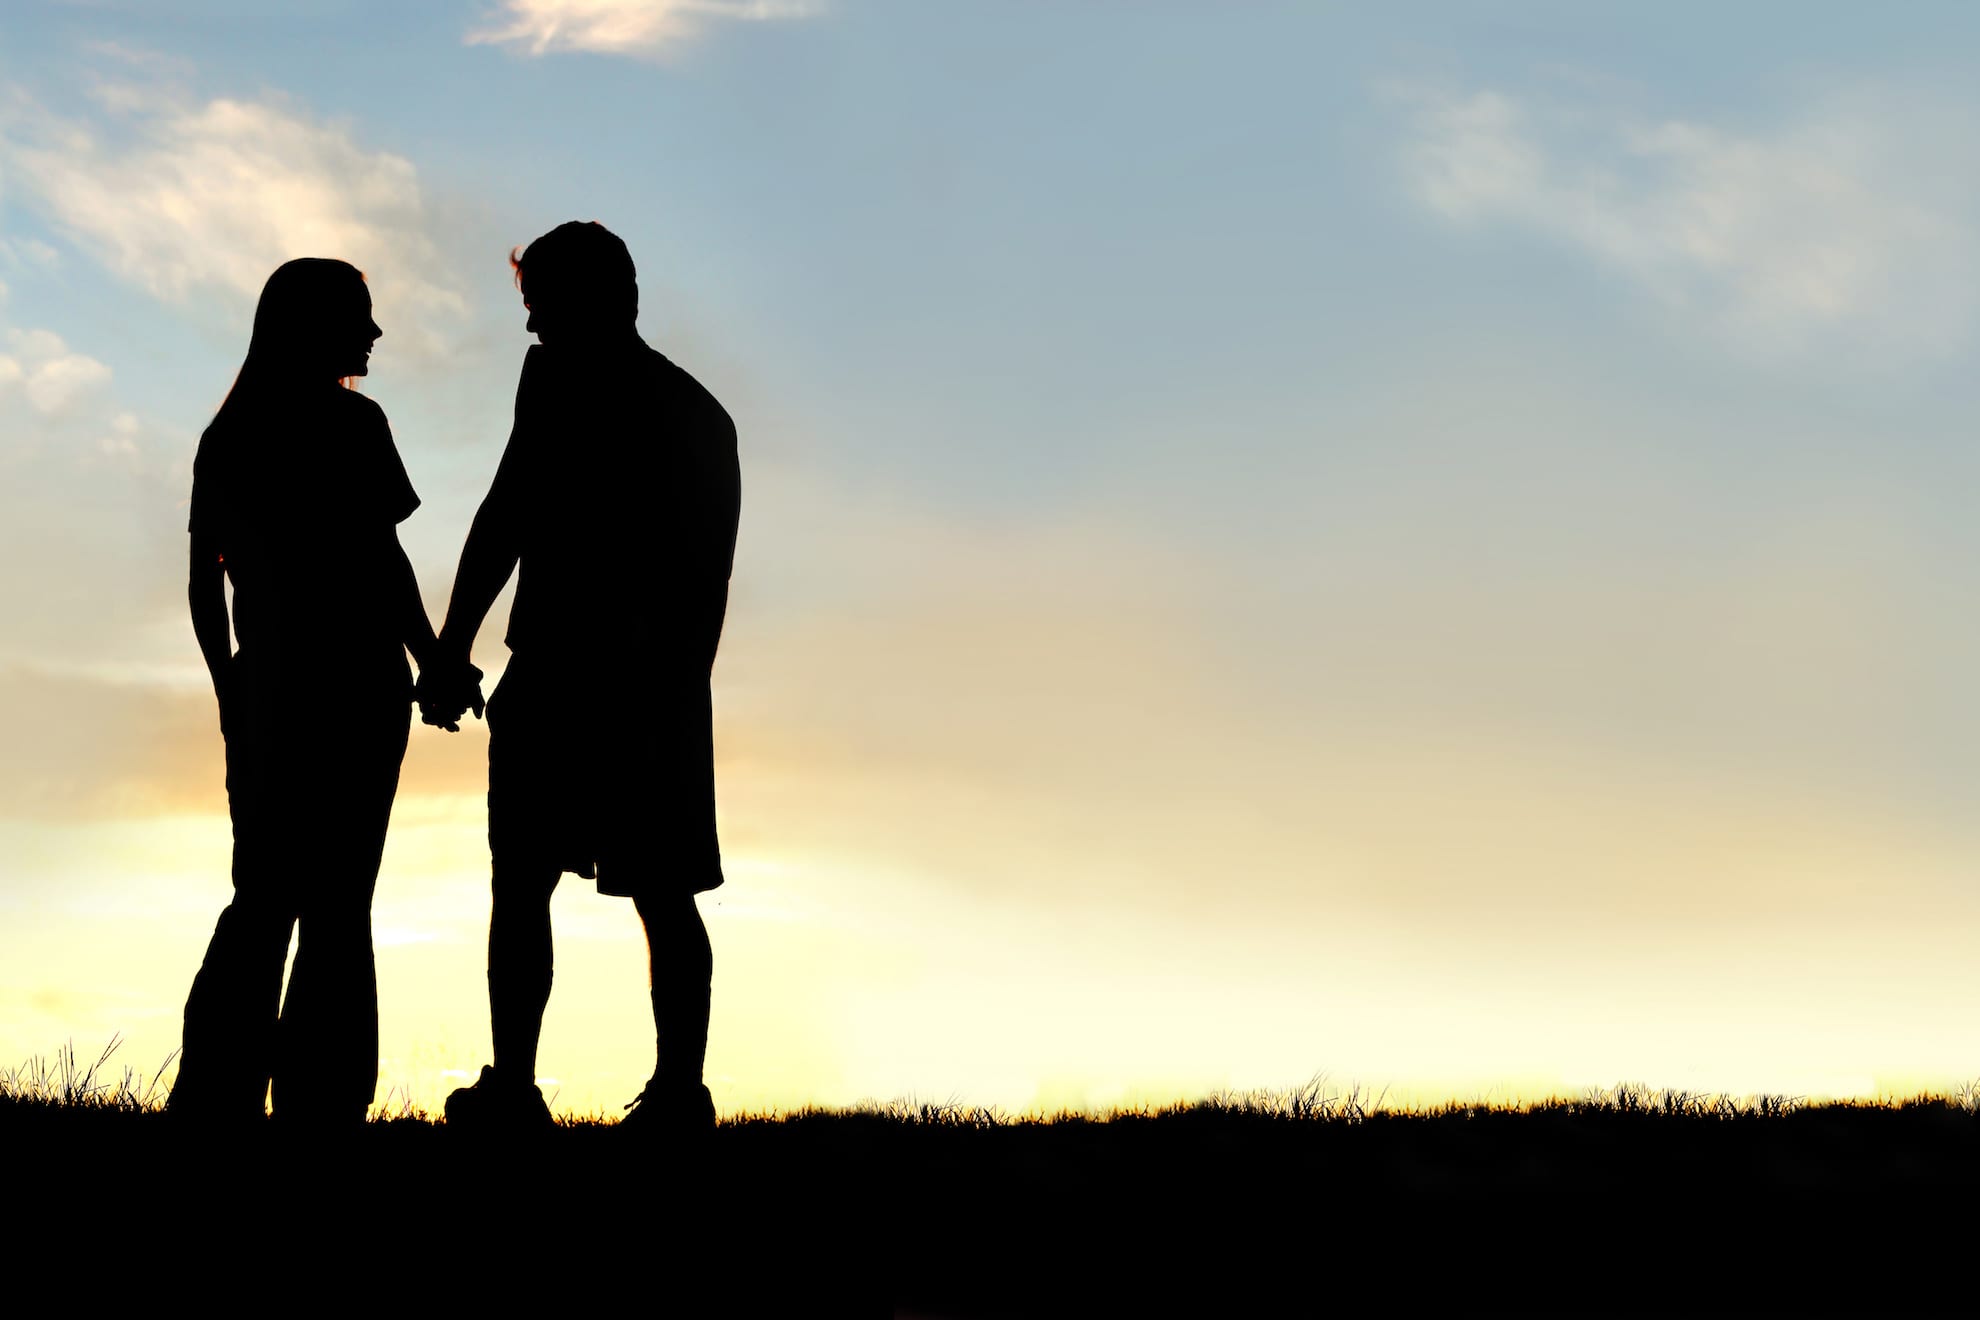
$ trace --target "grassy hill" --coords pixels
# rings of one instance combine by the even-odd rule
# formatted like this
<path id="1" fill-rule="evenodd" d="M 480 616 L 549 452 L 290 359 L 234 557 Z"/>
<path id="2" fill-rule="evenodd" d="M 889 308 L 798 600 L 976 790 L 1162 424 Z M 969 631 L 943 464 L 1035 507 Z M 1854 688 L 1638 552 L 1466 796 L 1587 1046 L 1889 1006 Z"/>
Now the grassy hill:
<path id="1" fill-rule="evenodd" d="M 179 1271 L 224 1245 L 221 1283 L 265 1300 L 295 1286 L 295 1261 L 314 1259 L 324 1288 L 371 1278 L 389 1259 L 429 1282 L 437 1276 L 589 1312 L 598 1289 L 682 1314 L 1048 1315 L 1207 1314 L 1461 1307 L 1472 1312 L 1904 1310 L 1960 1297 L 1980 1160 L 1980 1116 L 1971 1094 L 1879 1103 L 1804 1104 L 1777 1097 L 1737 1100 L 1631 1087 L 1517 1108 L 1383 1109 L 1321 1086 L 1100 1115 L 1008 1116 L 958 1105 L 892 1105 L 729 1118 L 694 1147 L 641 1143 L 601 1121 L 571 1121 L 531 1141 L 477 1142 L 409 1112 L 328 1141 L 286 1134 L 273 1124 L 219 1138 L 183 1132 L 158 1111 L 156 1080 L 57 1062 L 12 1072 L 0 1087 L 0 1145 L 17 1204 L 65 1208 L 8 1234 L 21 1259 L 114 1262 L 118 1254 L 78 1228 L 98 1203 L 137 1208 L 145 1230 L 122 1240 L 132 1262 L 157 1256 Z"/>

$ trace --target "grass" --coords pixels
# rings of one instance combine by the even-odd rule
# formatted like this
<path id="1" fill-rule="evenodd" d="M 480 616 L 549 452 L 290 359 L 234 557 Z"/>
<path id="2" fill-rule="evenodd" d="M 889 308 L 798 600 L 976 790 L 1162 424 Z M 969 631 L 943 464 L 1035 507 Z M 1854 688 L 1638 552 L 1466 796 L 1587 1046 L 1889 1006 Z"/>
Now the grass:
<path id="1" fill-rule="evenodd" d="M 111 1072 L 111 1059 L 123 1042 L 114 1035 L 93 1062 L 81 1063 L 70 1041 L 50 1057 L 36 1056 L 17 1066 L 0 1071 L 0 1103 L 17 1109 L 56 1108 L 96 1112 L 105 1111 L 132 1114 L 162 1111 L 168 1091 L 162 1082 L 176 1055 L 176 1050 L 148 1077 L 125 1065 Z"/>
<path id="2" fill-rule="evenodd" d="M 1093 1113 L 1013 1114 L 952 1099 L 730 1115 L 700 1148 L 639 1145 L 597 1116 L 568 1118 L 539 1142 L 492 1144 L 453 1134 L 401 1099 L 335 1148 L 306 1147 L 268 1131 L 217 1142 L 180 1133 L 160 1114 L 161 1076 L 116 1067 L 114 1042 L 92 1061 L 67 1049 L 0 1074 L 0 1154 L 17 1204 L 83 1203 L 85 1189 L 137 1188 L 175 1212 L 145 1220 L 166 1237 L 216 1223 L 262 1231 L 240 1204 L 268 1206 L 292 1243 L 299 1214 L 319 1234 L 363 1234 L 361 1252 L 419 1251 L 422 1261 L 492 1258 L 487 1245 L 516 1233 L 516 1260 L 681 1261 L 695 1279 L 723 1279 L 729 1303 L 690 1314 L 1224 1314 L 1267 1307 L 1300 1315 L 1376 1297 L 1386 1309 L 1760 1311 L 1919 1306 L 1960 1269 L 1980 1172 L 1980 1090 L 1874 1101 L 1813 1102 L 1792 1096 L 1731 1097 L 1631 1084 L 1518 1106 L 1464 1101 L 1412 1108 L 1318 1076 L 1302 1086 Z M 44 1250 L 61 1250 L 76 1215 L 52 1215 Z M 371 1220 L 329 1207 L 371 1204 Z M 572 1256 L 548 1248 L 563 1233 Z"/>
<path id="3" fill-rule="evenodd" d="M 721 1121 L 724 1128 L 843 1123 L 968 1130 L 1166 1123 L 1226 1125 L 1352 1125 L 1379 1122 L 1447 1123 L 1521 1117 L 1546 1120 L 1677 1119 L 1711 1123 L 1780 1119 L 1799 1113 L 1941 1113 L 1980 1119 L 1980 1080 L 1945 1095 L 1817 1101 L 1777 1094 L 1736 1095 L 1654 1087 L 1634 1082 L 1521 1104 L 1455 1100 L 1433 1105 L 1396 1105 L 1355 1085 L 1337 1087 L 1322 1073 L 1293 1088 L 1218 1092 L 1197 1100 L 1125 1107 L 1106 1111 L 1011 1112 L 956 1100 L 928 1101 L 909 1097 L 833 1109 L 813 1106 L 787 1111 L 738 1113 Z M 112 1061 L 123 1040 L 114 1036 L 92 1061 L 77 1054 L 72 1041 L 55 1051 L 0 1070 L 0 1106 L 16 1113 L 57 1110 L 130 1114 L 161 1114 L 169 1089 L 163 1082 L 177 1052 L 148 1074 Z M 404 1093 L 395 1090 L 373 1110 L 371 1124 L 436 1124 L 439 1119 Z M 560 1115 L 558 1125 L 564 1129 L 609 1128 L 614 1115 Z"/>

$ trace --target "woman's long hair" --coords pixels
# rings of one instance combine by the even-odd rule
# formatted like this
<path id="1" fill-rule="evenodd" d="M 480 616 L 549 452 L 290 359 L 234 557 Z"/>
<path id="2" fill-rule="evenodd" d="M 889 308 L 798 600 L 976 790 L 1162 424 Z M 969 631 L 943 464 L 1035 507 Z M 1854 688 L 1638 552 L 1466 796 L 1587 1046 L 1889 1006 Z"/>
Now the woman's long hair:
<path id="1" fill-rule="evenodd" d="M 259 297 L 247 354 L 234 383 L 208 428 L 235 431 L 288 402 L 292 408 L 294 394 L 319 382 L 332 334 L 344 312 L 343 304 L 364 290 L 364 276 L 358 269 L 339 259 L 301 258 L 286 262 L 271 274 Z"/>

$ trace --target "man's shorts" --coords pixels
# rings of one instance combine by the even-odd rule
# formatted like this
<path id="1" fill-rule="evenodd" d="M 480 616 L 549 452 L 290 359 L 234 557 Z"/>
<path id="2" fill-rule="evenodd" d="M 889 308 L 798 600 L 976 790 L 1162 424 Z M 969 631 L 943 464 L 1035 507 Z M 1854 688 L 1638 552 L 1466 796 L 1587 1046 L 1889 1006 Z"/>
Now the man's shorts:
<path id="1" fill-rule="evenodd" d="M 634 669 L 618 675 L 590 663 L 560 664 L 515 655 L 489 703 L 489 840 L 497 870 L 541 868 L 595 879 L 599 893 L 630 897 L 706 892 L 723 884 L 715 812 L 710 695 L 706 675 L 664 683 Z"/>

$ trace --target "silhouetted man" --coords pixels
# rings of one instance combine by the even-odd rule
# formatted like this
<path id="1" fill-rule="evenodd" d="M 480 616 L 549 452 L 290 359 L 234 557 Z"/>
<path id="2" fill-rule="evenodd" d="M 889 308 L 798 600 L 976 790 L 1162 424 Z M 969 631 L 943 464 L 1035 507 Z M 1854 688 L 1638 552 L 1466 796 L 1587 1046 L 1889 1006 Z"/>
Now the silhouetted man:
<path id="1" fill-rule="evenodd" d="M 632 897 L 648 938 L 658 1066 L 624 1122 L 644 1127 L 710 1127 L 713 1105 L 702 1080 L 713 956 L 694 896 L 723 884 L 715 822 L 709 682 L 726 608 L 740 506 L 735 427 L 722 406 L 688 374 L 639 338 L 635 270 L 624 242 L 595 222 L 559 225 L 512 260 L 537 345 L 525 354 L 511 437 L 463 552 L 431 683 L 422 672 L 422 715 L 447 725 L 480 701 L 469 650 L 488 609 L 518 563 L 521 569 L 507 639 L 513 657 L 486 710 L 490 728 L 489 830 L 493 900 L 487 969 L 495 1062 L 446 1102 L 450 1124 L 543 1124 L 549 1115 L 534 1079 L 538 1039 L 552 980 L 551 894 L 565 871 L 596 880 L 600 893 Z"/>

